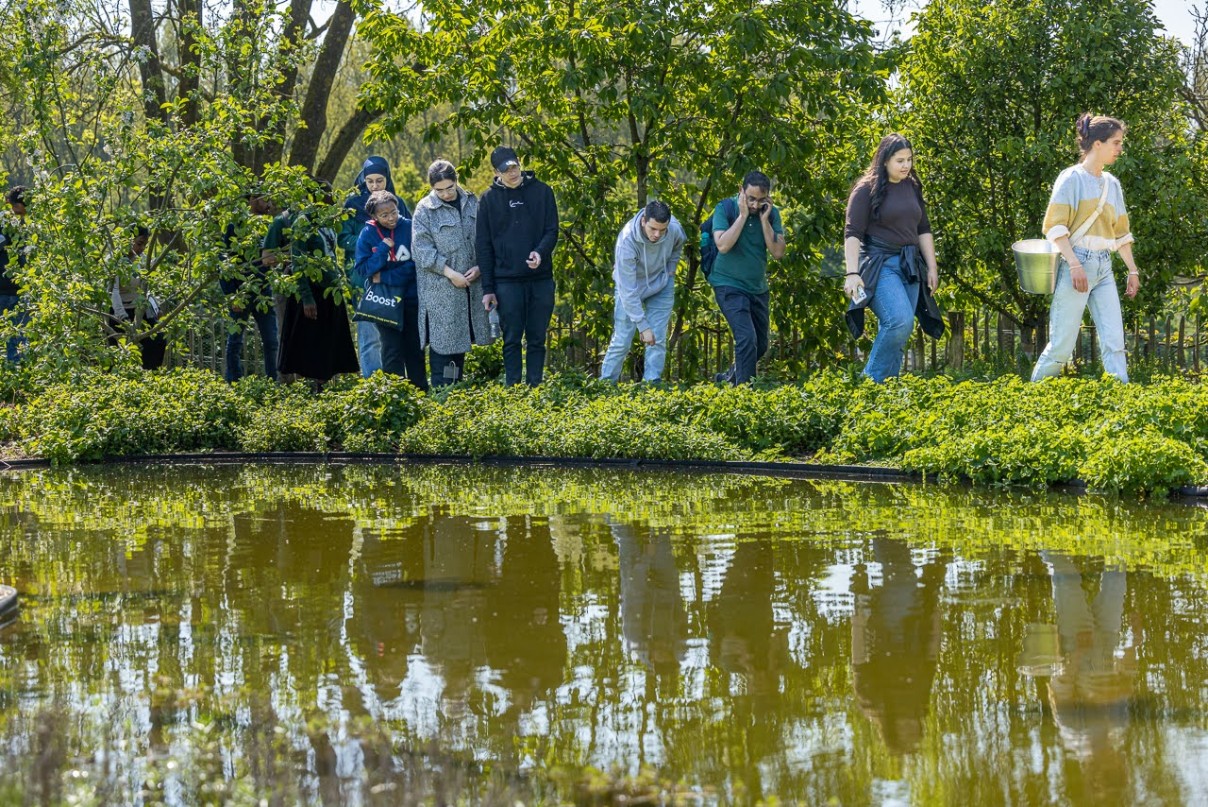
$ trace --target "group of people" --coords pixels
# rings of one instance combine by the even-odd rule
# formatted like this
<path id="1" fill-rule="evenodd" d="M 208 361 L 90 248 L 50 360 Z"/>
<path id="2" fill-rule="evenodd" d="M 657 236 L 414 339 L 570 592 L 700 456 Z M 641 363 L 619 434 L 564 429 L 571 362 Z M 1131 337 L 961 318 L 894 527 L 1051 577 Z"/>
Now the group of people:
<path id="1" fill-rule="evenodd" d="M 429 193 L 412 210 L 395 192 L 389 163 L 376 155 L 364 161 L 338 233 L 300 211 L 278 210 L 265 194 L 248 194 L 250 217 L 241 227 L 265 227 L 262 236 L 231 223 L 224 234 L 232 268 L 221 280 L 233 323 L 226 347 L 226 379 L 241 378 L 244 330 L 254 321 L 263 342 L 265 375 L 299 375 L 321 384 L 340 373 L 383 371 L 404 377 L 421 390 L 462 379 L 468 350 L 502 336 L 505 383 L 539 385 L 543 379 L 547 334 L 556 299 L 552 259 L 558 239 L 558 210 L 551 188 L 523 167 L 515 150 L 501 145 L 490 154 L 495 179 L 480 198 L 460 184 L 456 166 L 443 158 L 428 166 Z M 874 312 L 879 326 L 862 373 L 877 383 L 898 374 L 915 321 L 934 339 L 944 334 L 944 321 L 934 299 L 939 280 L 934 239 L 910 141 L 897 133 L 886 136 L 848 198 L 844 236 L 846 320 L 853 337 L 863 335 L 866 311 Z M 1140 282 L 1120 183 L 1106 169 L 1121 155 L 1126 125 L 1113 117 L 1084 115 L 1076 123 L 1082 160 L 1058 176 L 1044 220 L 1044 233 L 1060 253 L 1047 344 L 1034 367 L 1033 381 L 1055 375 L 1070 360 L 1085 308 L 1091 307 L 1107 373 L 1127 382 L 1121 305 L 1111 266 L 1111 253 L 1118 251 L 1129 269 L 1125 294 L 1135 297 Z M 734 339 L 734 362 L 716 381 L 740 385 L 750 381 L 769 344 L 768 260 L 785 256 L 785 231 L 767 174 L 753 170 L 744 176 L 736 196 L 723 199 L 701 227 L 701 267 Z M 612 276 L 615 286 L 614 329 L 601 366 L 601 378 L 617 381 L 636 335 L 644 347 L 643 380 L 657 383 L 664 373 L 676 274 L 688 236 L 665 201 L 648 202 L 622 227 L 615 244 Z M 149 237 L 140 227 L 112 287 L 111 340 L 132 320 L 153 329 L 140 343 L 144 368 L 162 364 L 166 342 L 155 330 L 159 305 L 138 279 L 135 268 Z M 19 290 L 7 272 L 12 234 L 0 231 L 0 311 L 20 318 Z M 355 346 L 342 296 L 330 293 L 350 279 L 365 299 L 355 306 Z M 273 272 L 295 277 L 294 294 L 273 296 Z M 7 196 L 14 215 L 24 216 L 24 188 L 16 187 Z M 14 337 L 7 345 L 8 361 L 17 360 L 19 341 Z M 255 244 L 247 255 L 237 245 Z"/>
<path id="2" fill-rule="evenodd" d="M 1044 218 L 1043 233 L 1059 252 L 1049 322 L 1049 339 L 1030 376 L 1034 382 L 1058 375 L 1071 358 L 1085 311 L 1089 305 L 1100 346 L 1104 370 L 1124 383 L 1128 381 L 1121 306 L 1110 254 L 1118 252 L 1128 269 L 1124 294 L 1135 298 L 1140 286 L 1139 272 L 1132 253 L 1133 237 L 1120 183 L 1107 169 L 1122 155 L 1126 124 L 1115 118 L 1083 114 L 1076 123 L 1081 160 L 1058 175 Z M 934 241 L 910 142 L 899 133 L 884 137 L 869 168 L 855 185 L 848 200 L 845 233 L 845 292 L 850 300 L 846 318 L 854 337 L 862 335 L 865 309 L 872 309 L 878 320 L 878 330 L 863 373 L 877 383 L 898 374 L 916 318 L 926 334 L 939 338 L 945 325 L 933 298 L 939 280 Z"/>
<path id="3" fill-rule="evenodd" d="M 514 150 L 502 145 L 490 155 L 496 178 L 480 198 L 460 184 L 456 167 L 447 160 L 437 160 L 428 167 L 429 192 L 412 210 L 395 191 L 390 165 L 381 156 L 368 157 L 356 179 L 358 192 L 344 202 L 346 213 L 339 234 L 326 227 L 309 227 L 303 217 L 274 209 L 271 200 L 257 194 L 248 198 L 252 214 L 273 217 L 258 251 L 244 258 L 243 269 L 222 282 L 236 323 L 227 344 L 227 380 L 241 378 L 243 330 L 254 317 L 265 349 L 265 373 L 271 377 L 291 373 L 323 383 L 338 373 L 360 372 L 365 378 L 379 371 L 404 377 L 421 390 L 454 383 L 464 375 L 465 357 L 473 345 L 485 345 L 502 335 L 506 383 L 542 383 L 546 335 L 554 304 L 552 257 L 558 234 L 557 208 L 551 189 L 523 169 Z M 278 316 L 272 315 L 271 271 L 286 271 L 295 278 L 297 292 L 278 301 Z M 345 308 L 330 291 L 347 278 L 354 286 L 355 347 Z M 228 227 L 228 243 L 234 245 L 242 234 Z M 379 313 L 366 311 L 365 299 L 375 302 Z M 314 260 L 324 263 L 322 270 L 305 270 Z"/>

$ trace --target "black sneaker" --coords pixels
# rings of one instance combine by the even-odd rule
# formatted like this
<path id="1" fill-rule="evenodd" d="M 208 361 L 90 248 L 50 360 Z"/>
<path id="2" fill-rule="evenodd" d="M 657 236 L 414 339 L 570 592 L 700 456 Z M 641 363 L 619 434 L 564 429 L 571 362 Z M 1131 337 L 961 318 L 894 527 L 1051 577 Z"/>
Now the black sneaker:
<path id="1" fill-rule="evenodd" d="M 714 378 L 714 382 L 720 384 L 733 384 L 734 380 L 734 375 L 735 369 L 732 367 L 726 371 L 716 374 Z"/>

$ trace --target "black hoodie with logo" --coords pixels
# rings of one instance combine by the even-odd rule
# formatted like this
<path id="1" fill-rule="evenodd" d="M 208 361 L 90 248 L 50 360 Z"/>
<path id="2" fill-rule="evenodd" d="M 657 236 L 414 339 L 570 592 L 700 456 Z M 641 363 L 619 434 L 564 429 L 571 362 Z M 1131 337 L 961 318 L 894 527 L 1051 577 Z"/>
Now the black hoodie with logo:
<path id="1" fill-rule="evenodd" d="M 498 178 L 480 197 L 476 235 L 476 257 L 481 271 L 484 294 L 495 294 L 497 281 L 531 281 L 552 278 L 552 254 L 558 237 L 558 216 L 555 198 L 549 186 L 534 177 L 533 172 L 523 172 L 521 185 L 510 189 Z M 537 269 L 530 269 L 526 262 L 531 251 L 541 254 L 541 262 Z"/>

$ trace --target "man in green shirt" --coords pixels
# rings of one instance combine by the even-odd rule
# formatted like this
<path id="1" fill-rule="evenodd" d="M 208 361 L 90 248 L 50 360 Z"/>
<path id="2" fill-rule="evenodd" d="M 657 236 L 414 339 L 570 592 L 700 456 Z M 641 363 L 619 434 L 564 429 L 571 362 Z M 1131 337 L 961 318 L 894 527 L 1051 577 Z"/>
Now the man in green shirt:
<path id="1" fill-rule="evenodd" d="M 770 179 L 760 171 L 751 171 L 744 178 L 736 203 L 726 199 L 716 207 L 713 214 L 713 236 L 718 252 L 709 280 L 720 308 L 733 333 L 735 362 L 730 371 L 720 374 L 716 380 L 739 384 L 746 383 L 754 376 L 757 362 L 768 351 L 769 297 L 766 271 L 768 256 L 781 260 L 785 253 L 784 231 L 779 211 L 770 201 Z"/>

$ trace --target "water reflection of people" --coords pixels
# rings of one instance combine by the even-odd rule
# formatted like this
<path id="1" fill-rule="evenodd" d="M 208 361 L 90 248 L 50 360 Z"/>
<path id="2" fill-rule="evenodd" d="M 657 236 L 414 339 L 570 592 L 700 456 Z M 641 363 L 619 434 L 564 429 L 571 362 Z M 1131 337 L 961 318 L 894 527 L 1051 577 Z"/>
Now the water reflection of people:
<path id="1" fill-rule="evenodd" d="M 366 673 L 367 681 L 379 703 L 389 703 L 398 696 L 402 681 L 407 677 L 409 659 L 419 642 L 419 617 L 420 603 L 414 591 L 422 588 L 422 581 L 417 582 L 410 576 L 422 571 L 424 549 L 419 530 L 407 530 L 404 534 L 381 538 L 367 532 L 363 540 L 356 572 L 349 588 L 353 602 L 352 618 L 346 621 L 350 643 Z"/>
<path id="2" fill-rule="evenodd" d="M 861 709 L 878 725 L 887 747 L 895 754 L 914 752 L 922 736 L 938 660 L 941 632 L 940 595 L 947 563 L 937 558 L 925 564 L 919 576 L 907 543 L 887 538 L 874 538 L 873 558 L 881 567 L 881 584 L 872 587 L 864 564 L 857 567 L 851 586 L 855 599 L 852 621 L 852 651 L 853 687 Z"/>
<path id="3" fill-rule="evenodd" d="M 484 619 L 486 654 L 491 667 L 499 672 L 499 684 L 508 690 L 510 719 L 516 719 L 539 699 L 562 682 L 567 656 L 567 640 L 560 618 L 559 600 L 561 576 L 547 518 L 533 517 L 509 522 L 498 583 Z"/>
<path id="4" fill-rule="evenodd" d="M 234 519 L 235 546 L 228 559 L 230 579 L 225 588 L 244 634 L 268 637 L 258 659 L 249 657 L 244 675 L 263 684 L 267 670 L 276 665 L 288 666 L 294 702 L 280 702 L 270 699 L 251 703 L 251 724 L 261 727 L 288 725 L 297 714 L 302 714 L 308 750 L 307 773 L 315 777 L 318 796 L 325 803 L 336 801 L 340 787 L 339 770 L 358 750 L 331 731 L 332 717 L 344 707 L 327 677 L 323 660 L 340 639 L 342 621 L 332 616 L 342 613 L 354 536 L 354 522 L 349 518 L 289 502 L 278 504 L 275 511 L 241 514 Z M 249 763 L 267 780 L 273 767 L 272 748 L 255 746 Z M 257 785 L 268 786 L 273 783 L 260 780 Z"/>
<path id="5" fill-rule="evenodd" d="M 622 630 L 628 649 L 660 678 L 676 676 L 685 652 L 687 639 L 687 616 L 679 585 L 679 576 L 669 534 L 652 530 L 639 532 L 634 526 L 609 520 L 609 525 L 619 553 Z"/>
<path id="6" fill-rule="evenodd" d="M 465 703 L 474 671 L 484 663 L 482 624 L 486 611 L 487 592 L 495 577 L 496 533 L 477 529 L 469 518 L 434 516 L 424 529 L 422 570 L 415 577 L 422 581 L 423 601 L 420 618 L 423 656 L 439 668 L 445 683 L 443 698 L 448 707 Z"/>
<path id="7" fill-rule="evenodd" d="M 1097 798 L 1122 797 L 1126 794 L 1128 765 L 1121 748 L 1130 717 L 1136 674 L 1136 647 L 1122 647 L 1124 606 L 1127 588 L 1126 573 L 1121 569 L 1097 569 L 1094 559 L 1075 559 L 1060 553 L 1045 553 L 1044 559 L 1050 566 L 1060 652 L 1063 663 L 1058 673 L 1048 680 L 1048 700 L 1065 749 L 1081 763 L 1085 785 Z"/>
<path id="8" fill-rule="evenodd" d="M 772 605 L 775 588 L 774 558 L 771 543 L 767 541 L 753 541 L 738 544 L 709 617 L 710 644 L 713 661 L 724 670 L 743 678 L 745 694 L 758 695 L 773 695 L 779 692 L 779 677 L 787 657 L 787 636 L 784 631 L 776 628 Z"/>

